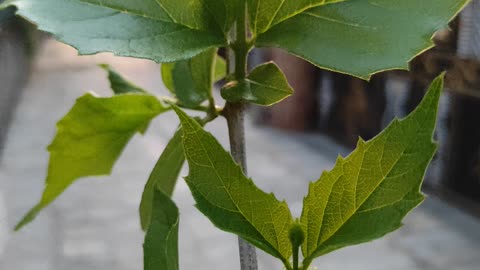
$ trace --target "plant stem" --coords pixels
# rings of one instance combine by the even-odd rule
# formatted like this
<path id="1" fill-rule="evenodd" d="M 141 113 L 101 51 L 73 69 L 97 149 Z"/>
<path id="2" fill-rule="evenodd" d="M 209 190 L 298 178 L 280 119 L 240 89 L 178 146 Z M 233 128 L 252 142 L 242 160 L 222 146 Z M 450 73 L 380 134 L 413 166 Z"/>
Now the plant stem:
<path id="1" fill-rule="evenodd" d="M 242 167 L 245 174 L 247 174 L 245 142 L 244 127 L 244 120 L 245 104 L 241 103 L 228 103 L 225 108 L 225 116 L 227 120 L 229 133 L 231 153 L 235 161 Z M 254 247 L 239 237 L 238 240 L 241 270 L 258 270 L 257 264 L 256 251 Z"/>
<path id="2" fill-rule="evenodd" d="M 293 270 L 299 270 L 299 261 L 298 257 L 299 253 L 299 248 L 297 247 L 293 247 Z"/>
<path id="3" fill-rule="evenodd" d="M 205 112 L 207 113 L 211 111 L 211 108 L 209 107 L 198 105 L 200 106 L 193 107 L 189 107 L 185 106 L 182 104 L 177 103 L 174 105 L 176 105 L 181 108 L 189 110 L 199 111 L 201 112 Z"/>
<path id="4" fill-rule="evenodd" d="M 247 174 L 245 142 L 244 125 L 244 120 L 245 104 L 241 103 L 228 103 L 225 108 L 225 116 L 227 120 L 229 133 L 231 153 L 235 161 L 243 168 L 244 174 Z M 241 270 L 258 270 L 257 264 L 256 251 L 254 247 L 239 237 L 238 239 Z"/>
<path id="5" fill-rule="evenodd" d="M 242 167 L 244 174 L 247 174 L 246 157 L 244 123 L 245 103 L 227 103 L 224 110 L 224 115 L 227 121 L 228 125 L 231 153 L 235 161 Z M 247 44 L 246 13 L 246 8 L 245 1 L 241 1 L 242 3 L 238 15 L 236 26 L 236 34 L 234 43 L 232 44 L 232 48 L 234 51 L 234 59 L 228 59 L 229 62 L 234 61 L 235 66 L 234 79 L 238 81 L 245 79 L 246 75 L 247 59 L 249 48 Z M 241 238 L 239 236 L 238 241 L 240 257 L 240 262 L 241 270 L 258 270 L 256 252 L 255 247 L 254 247 Z"/>

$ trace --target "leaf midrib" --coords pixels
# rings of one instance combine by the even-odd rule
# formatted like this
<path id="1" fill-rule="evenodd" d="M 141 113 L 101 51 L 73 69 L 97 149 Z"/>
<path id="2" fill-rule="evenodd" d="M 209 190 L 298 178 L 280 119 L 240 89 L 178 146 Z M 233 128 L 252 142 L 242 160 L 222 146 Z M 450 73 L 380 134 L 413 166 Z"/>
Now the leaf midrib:
<path id="1" fill-rule="evenodd" d="M 347 1 L 349 0 L 338 0 L 337 2 L 327 3 L 326 4 L 326 0 L 325 0 L 321 3 L 313 4 L 311 4 L 300 9 L 294 12 L 283 18 L 276 20 L 277 17 L 279 12 L 287 0 L 283 0 L 281 7 L 277 10 L 274 16 L 267 29 L 268 29 L 276 25 L 294 17 L 301 14 L 306 13 L 306 11 L 316 7 L 327 5 L 336 4 L 342 2 Z M 272 23 L 275 22 L 274 24 Z"/>
<path id="2" fill-rule="evenodd" d="M 276 87 L 271 85 L 263 84 L 259 82 L 250 79 L 246 79 L 252 84 L 257 85 L 263 87 L 267 89 L 271 89 L 276 90 L 279 92 L 288 94 L 292 94 L 292 91 L 286 90 L 279 88 Z M 274 90 L 273 92 L 275 92 Z"/>
<path id="3" fill-rule="evenodd" d="M 197 28 L 187 25 L 180 23 L 174 19 L 170 12 L 157 0 L 155 2 L 165 13 L 169 17 L 171 21 L 161 19 L 157 17 L 153 17 L 146 14 L 141 13 L 123 9 L 117 6 L 111 5 L 107 5 L 105 4 L 101 5 L 94 3 L 88 2 L 84 0 L 77 0 L 84 4 L 113 10 L 118 12 L 118 13 L 130 15 L 140 17 L 159 22 L 167 24 L 171 24 L 183 27 L 187 29 L 203 32 L 205 32 L 205 30 Z M 205 5 L 206 8 L 211 15 L 217 25 L 221 27 L 213 15 L 212 11 Z M 173 32 L 185 30 L 183 28 L 179 30 Z"/>
<path id="4" fill-rule="evenodd" d="M 90 2 L 89 2 L 82 0 L 77 0 L 80 2 L 86 5 L 88 5 L 105 8 L 114 10 L 120 13 L 125 14 L 132 15 L 149 19 L 165 23 L 178 24 L 172 19 L 170 14 L 166 11 L 164 7 L 159 4 L 158 1 L 154 1 L 159 5 L 159 7 L 163 9 L 168 16 L 173 20 L 171 21 L 161 20 L 161 19 L 150 16 L 146 15 L 148 14 L 143 14 L 129 10 L 122 9 L 119 7 L 113 5 L 101 4 L 97 4 Z M 181 25 L 184 26 L 186 25 Z"/>
<path id="5" fill-rule="evenodd" d="M 202 3 L 205 7 L 205 9 L 206 9 L 217 26 L 220 27 L 221 32 L 224 33 L 224 29 L 225 29 L 228 22 L 226 15 L 225 16 L 225 20 L 224 25 L 221 25 L 219 21 L 217 20 L 217 16 L 215 16 L 215 12 L 214 11 L 210 9 L 209 5 L 205 4 L 206 3 L 202 1 Z M 225 2 L 227 0 L 223 0 L 222 3 L 224 4 L 225 12 L 226 14 L 227 12 L 227 6 Z M 220 0 L 215 0 L 218 1 L 222 1 Z"/>
<path id="6" fill-rule="evenodd" d="M 287 0 L 282 0 L 282 2 L 277 9 L 269 21 L 265 28 L 265 30 L 263 29 L 260 30 L 265 31 L 272 27 L 274 25 L 272 25 L 278 13 L 281 9 Z M 260 1 L 262 0 L 258 0 L 258 3 L 262 2 Z"/>
<path id="7" fill-rule="evenodd" d="M 169 256 L 169 250 L 167 247 L 171 240 L 170 237 L 176 228 L 178 228 L 179 222 L 179 217 L 178 209 L 177 209 L 175 221 L 169 229 L 165 239 L 166 244 L 165 253 L 166 258 L 170 257 Z M 178 265 L 175 265 L 177 266 L 173 268 L 178 270 Z M 177 239 L 173 239 L 173 241 L 177 241 Z M 169 270 L 171 268 L 167 266 Z M 166 263 L 168 264 L 168 260 Z"/>
<path id="8" fill-rule="evenodd" d="M 368 26 L 369 25 L 364 25 L 353 23 L 348 22 L 321 15 L 306 11 L 301 14 L 304 14 L 308 16 L 314 17 L 314 18 L 330 22 L 332 23 L 344 25 L 348 27 L 358 28 L 372 30 L 376 30 L 376 27 Z"/>

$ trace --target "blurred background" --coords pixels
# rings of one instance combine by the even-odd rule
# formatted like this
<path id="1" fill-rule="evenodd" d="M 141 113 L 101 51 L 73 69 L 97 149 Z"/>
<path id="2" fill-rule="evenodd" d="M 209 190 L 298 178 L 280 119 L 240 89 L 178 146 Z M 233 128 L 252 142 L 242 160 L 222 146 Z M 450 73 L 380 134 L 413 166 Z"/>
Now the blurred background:
<path id="1" fill-rule="evenodd" d="M 251 63 L 273 60 L 283 69 L 296 93 L 283 102 L 270 108 L 250 107 L 246 124 L 249 174 L 263 190 L 273 193 L 290 203 L 294 215 L 299 216 L 308 182 L 318 179 L 321 172 L 332 167 L 338 154 L 345 156 L 353 149 L 358 138 L 370 139 L 381 131 L 394 117 L 403 117 L 415 108 L 422 98 L 429 83 L 443 70 L 447 70 L 446 90 L 443 94 L 436 137 L 441 146 L 427 174 L 424 192 L 429 195 L 427 201 L 407 217 L 403 228 L 380 240 L 334 252 L 318 259 L 313 265 L 322 270 L 381 270 L 480 270 L 480 1 L 476 0 L 446 29 L 435 36 L 436 47 L 411 61 L 410 72 L 392 71 L 375 75 L 370 82 L 318 69 L 306 62 L 278 50 L 255 50 L 251 56 Z M 2 10 L 0 14 L 0 270 L 103 270 L 107 269 L 126 270 L 141 269 L 143 235 L 139 225 L 138 206 L 145 182 L 159 155 L 172 135 L 177 124 L 175 114 L 165 114 L 155 119 L 146 135 L 134 137 L 115 167 L 112 176 L 79 180 L 32 223 L 19 232 L 14 233 L 11 228 L 40 197 L 43 188 L 48 159 L 46 148 L 55 133 L 55 124 L 70 108 L 77 97 L 90 90 L 102 95 L 110 95 L 106 74 L 96 64 L 108 63 L 131 81 L 159 95 L 168 94 L 160 78 L 159 66 L 151 61 L 114 57 L 109 54 L 79 57 L 74 49 L 57 42 L 28 23 L 14 16 L 12 10 Z M 180 269 L 239 269 L 236 237 L 216 229 L 196 209 L 187 187 L 181 179 L 173 196 L 181 211 L 180 232 Z M 207 126 L 227 146 L 226 123 L 221 119 Z M 259 251 L 260 270 L 283 269 L 277 262 Z"/>

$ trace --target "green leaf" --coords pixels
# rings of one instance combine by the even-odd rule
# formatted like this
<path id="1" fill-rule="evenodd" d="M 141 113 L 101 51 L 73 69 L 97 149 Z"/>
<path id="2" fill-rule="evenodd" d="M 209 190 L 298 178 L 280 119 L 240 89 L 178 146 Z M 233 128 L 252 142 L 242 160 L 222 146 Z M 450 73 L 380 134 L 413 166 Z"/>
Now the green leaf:
<path id="1" fill-rule="evenodd" d="M 407 69 L 409 60 L 432 46 L 431 36 L 438 30 L 446 27 L 448 23 L 464 6 L 469 0 L 405 0 L 401 1 L 383 0 L 349 0 L 343 2 L 320 6 L 315 8 L 309 9 L 300 14 L 278 24 L 257 38 L 256 45 L 262 47 L 277 47 L 282 48 L 311 62 L 319 67 L 367 79 L 373 74 L 381 71 L 393 69 Z"/>
<path id="2" fill-rule="evenodd" d="M 155 189 L 153 195 L 153 209 L 151 222 L 145 237 L 144 246 L 144 270 L 178 270 L 179 266 L 178 253 L 178 239 L 179 217 L 179 211 L 175 204 L 170 198 L 170 197 L 159 190 Z"/>
<path id="3" fill-rule="evenodd" d="M 17 230 L 35 218 L 38 213 L 55 199 L 70 185 L 77 179 L 81 177 L 110 174 L 115 162 L 130 139 L 136 133 L 142 131 L 152 118 L 169 109 L 162 104 L 153 96 L 141 94 L 130 94 L 120 95 L 108 98 L 99 98 L 87 93 L 79 99 L 65 117 L 57 123 L 57 134 L 49 147 L 50 157 L 45 189 L 40 201 L 23 219 L 17 226 Z"/>
<path id="4" fill-rule="evenodd" d="M 114 10 L 123 11 L 144 17 L 151 18 L 167 22 L 174 22 L 171 18 L 159 4 L 156 0 L 143 0 L 139 1 L 123 0 L 78 0 L 78 2 L 83 2 L 112 9 Z M 17 1 L 19 0 L 12 0 Z"/>
<path id="5" fill-rule="evenodd" d="M 259 34 L 264 32 L 274 25 L 282 21 L 298 14 L 310 8 L 334 2 L 344 1 L 342 0 L 247 0 L 248 8 L 248 12 L 251 31 L 255 34 Z"/>
<path id="6" fill-rule="evenodd" d="M 198 0 L 194 1 L 188 0 L 178 0 L 174 1 L 170 0 L 157 0 L 174 22 L 184 25 L 190 28 L 203 30 L 210 32 L 218 32 L 226 35 L 232 27 L 236 17 L 236 12 L 238 9 L 238 0 Z"/>
<path id="7" fill-rule="evenodd" d="M 41 30 L 53 33 L 59 40 L 73 46 L 82 54 L 92 54 L 100 52 L 112 52 L 117 55 L 151 59 L 157 62 L 170 62 L 190 58 L 210 48 L 222 46 L 226 43 L 222 34 L 191 29 L 172 22 L 157 3 L 153 0 L 137 1 L 105 0 L 41 0 L 12 0 L 8 3 L 18 6 L 18 14 L 37 24 Z"/>
<path id="8" fill-rule="evenodd" d="M 253 34 L 262 33 L 267 30 L 270 26 L 275 15 L 278 10 L 282 5 L 285 0 L 247 0 L 247 6 L 249 18 L 250 28 Z"/>
<path id="9" fill-rule="evenodd" d="M 287 19 L 299 14 L 308 9 L 319 6 L 334 3 L 345 1 L 352 1 L 350 0 L 284 0 L 282 6 L 278 10 L 272 22 L 272 26 L 277 24 Z"/>
<path id="10" fill-rule="evenodd" d="M 437 145 L 431 141 L 435 127 L 437 110 L 439 99 L 443 85 L 443 74 L 434 81 L 424 99 L 417 109 L 402 121 L 396 120 L 380 134 L 369 142 L 359 141 L 357 149 L 344 159 L 339 157 L 335 166 L 331 171 L 323 173 L 318 181 L 310 184 L 309 191 L 305 199 L 301 218 L 301 222 L 306 233 L 306 240 L 302 246 L 302 250 L 307 264 L 316 257 L 340 248 L 373 240 L 399 228 L 405 215 L 425 199 L 420 189 L 426 169 L 436 150 Z"/>
<path id="11" fill-rule="evenodd" d="M 81 1 L 112 8 L 120 10 L 127 10 L 135 13 L 141 16 L 154 17 L 164 21 L 180 24 L 192 29 L 202 30 L 208 32 L 216 32 L 226 34 L 231 28 L 235 20 L 239 0 L 198 0 L 194 1 L 186 0 L 180 0 L 176 1 L 168 0 L 143 0 L 139 1 L 123 0 L 79 0 Z"/>
<path id="12" fill-rule="evenodd" d="M 227 66 L 226 62 L 221 56 L 217 55 L 215 59 L 216 60 L 215 65 L 214 78 L 214 82 L 217 82 L 225 78 L 227 74 Z"/>
<path id="13" fill-rule="evenodd" d="M 278 67 L 275 63 L 270 62 L 261 65 L 255 68 L 248 76 L 246 80 L 239 82 L 232 82 L 226 85 L 226 86 L 221 93 L 223 98 L 231 102 L 246 101 L 256 104 L 265 106 L 269 106 L 279 102 L 293 94 L 293 90 L 282 71 Z"/>
<path id="14" fill-rule="evenodd" d="M 217 56 L 217 49 L 211 49 L 204 52 L 195 57 L 190 60 L 190 68 L 192 76 L 193 81 L 196 91 L 203 93 L 207 97 L 211 94 L 215 72 L 215 67 Z"/>
<path id="15" fill-rule="evenodd" d="M 162 79 L 164 83 L 167 88 L 180 102 L 183 106 L 192 108 L 197 106 L 204 102 L 208 97 L 207 93 L 200 91 L 196 88 L 195 82 L 193 81 L 192 70 L 190 66 L 190 61 L 178 61 L 180 62 L 162 64 L 161 69 Z"/>
<path id="16" fill-rule="evenodd" d="M 244 0 L 201 0 L 213 16 L 215 20 L 226 36 L 231 29 L 236 19 L 237 14 L 240 6 L 240 1 L 246 1 Z"/>
<path id="17" fill-rule="evenodd" d="M 207 31 L 218 32 L 220 29 L 213 16 L 203 1 L 195 0 L 197 1 L 187 0 L 156 0 L 163 8 L 172 20 L 177 23 L 188 27 L 194 29 L 199 29 Z"/>
<path id="18" fill-rule="evenodd" d="M 162 191 L 166 195 L 171 196 L 175 187 L 176 183 L 185 160 L 181 136 L 182 132 L 180 128 L 176 132 L 173 137 L 169 142 L 157 162 L 146 184 L 143 192 L 139 210 L 142 229 L 146 231 L 151 219 L 153 204 L 153 199 L 154 191 L 158 189 Z"/>
<path id="19" fill-rule="evenodd" d="M 162 80 L 165 86 L 169 91 L 172 95 L 175 95 L 174 75 L 176 63 L 163 63 L 160 68 L 161 68 L 160 72 L 161 74 Z M 179 61 L 182 62 L 184 61 Z M 177 75 L 178 76 L 181 74 Z M 189 76 L 184 76 L 187 77 Z"/>
<path id="20" fill-rule="evenodd" d="M 142 93 L 147 94 L 147 92 L 143 89 L 137 86 L 123 78 L 122 76 L 115 71 L 107 64 L 100 64 L 99 66 L 102 68 L 107 71 L 110 84 L 110 86 L 115 95 L 125 94 L 132 93 L 138 93 L 136 94 Z M 147 130 L 149 126 L 148 122 L 140 131 L 141 134 L 144 134 Z"/>
<path id="21" fill-rule="evenodd" d="M 196 107 L 206 100 L 211 94 L 213 83 L 216 78 L 214 77 L 224 77 L 226 73 L 226 65 L 223 59 L 216 55 L 217 49 L 210 49 L 189 60 L 182 61 L 171 63 L 162 64 L 161 69 L 162 78 L 165 85 L 174 96 L 180 101 L 183 106 L 190 107 Z"/>
<path id="22" fill-rule="evenodd" d="M 183 135 L 183 142 L 185 153 L 189 166 L 189 174 L 185 179 L 196 201 L 198 209 L 212 221 L 218 228 L 238 235 L 265 251 L 285 262 L 291 255 L 291 245 L 289 241 L 289 229 L 293 221 L 287 203 L 278 201 L 273 194 L 268 194 L 257 188 L 251 180 L 244 175 L 241 169 L 211 134 L 203 130 L 201 126 L 182 111 L 174 107 L 182 123 Z"/>
<path id="23" fill-rule="evenodd" d="M 107 71 L 110 84 L 112 90 L 116 95 L 120 94 L 133 93 L 146 93 L 146 91 L 130 82 L 125 79 L 119 74 L 115 71 L 107 64 L 100 64 L 99 66 L 102 68 Z"/>

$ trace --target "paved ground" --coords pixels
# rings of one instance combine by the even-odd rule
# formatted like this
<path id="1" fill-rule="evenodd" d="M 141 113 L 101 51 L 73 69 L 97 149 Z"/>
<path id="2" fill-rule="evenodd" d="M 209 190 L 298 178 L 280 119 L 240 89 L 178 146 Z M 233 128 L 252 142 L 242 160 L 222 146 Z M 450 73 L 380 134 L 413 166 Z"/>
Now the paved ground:
<path id="1" fill-rule="evenodd" d="M 146 136 L 136 136 L 119 161 L 112 176 L 79 181 L 32 223 L 20 232 L 14 234 L 10 229 L 21 216 L 40 196 L 48 158 L 45 148 L 55 131 L 55 123 L 73 103 L 76 97 L 89 90 L 108 95 L 108 85 L 103 72 L 94 63 L 109 62 L 139 84 L 158 93 L 165 92 L 158 77 L 158 66 L 148 61 L 114 58 L 108 55 L 77 57 L 72 49 L 53 42 L 48 42 L 37 62 L 34 74 L 26 88 L 14 117 L 0 166 L 0 270 L 128 270 L 141 269 L 142 259 L 141 245 L 143 236 L 139 226 L 137 208 L 143 186 L 149 172 L 176 125 L 176 118 L 171 114 L 162 116 L 155 120 Z M 332 253 L 316 261 L 315 266 L 322 270 L 418 270 L 479 270 L 480 222 L 469 217 L 435 199 L 431 198 L 408 217 L 403 228 L 381 240 Z M 306 192 L 308 181 L 316 179 L 321 171 L 332 166 L 337 153 L 346 151 L 324 137 L 289 134 L 253 126 L 249 121 L 247 135 L 250 174 L 264 190 L 275 192 L 279 198 L 286 198 L 297 216 L 300 211 L 302 198 Z M 193 201 L 185 184 L 181 180 L 174 197 L 181 210 L 181 270 L 239 269 L 235 236 L 216 230 L 193 206 Z M 280 270 L 281 266 L 266 255 L 260 253 L 260 270 Z M 221 121 L 208 126 L 226 144 L 225 123 Z"/>

